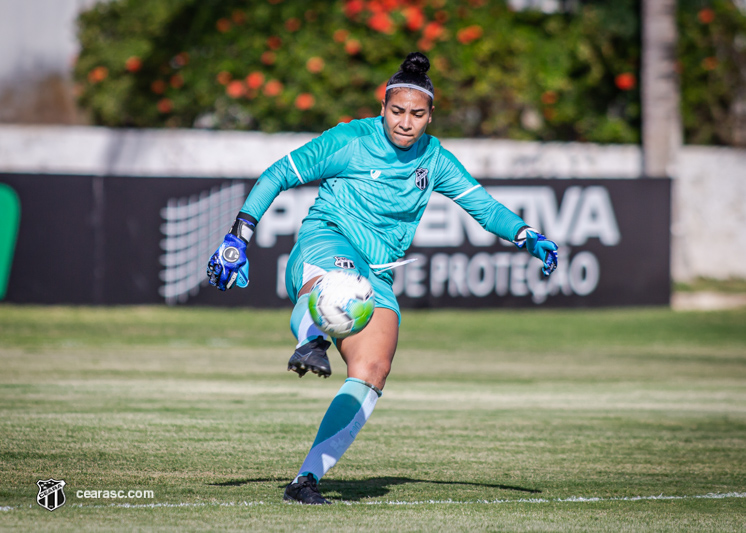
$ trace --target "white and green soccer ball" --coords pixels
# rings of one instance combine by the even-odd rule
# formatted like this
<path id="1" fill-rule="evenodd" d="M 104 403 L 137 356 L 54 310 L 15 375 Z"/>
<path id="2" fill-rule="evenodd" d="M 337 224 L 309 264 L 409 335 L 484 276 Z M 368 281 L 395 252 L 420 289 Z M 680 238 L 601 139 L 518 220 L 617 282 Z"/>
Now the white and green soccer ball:
<path id="1" fill-rule="evenodd" d="M 336 338 L 344 338 L 360 332 L 367 326 L 373 314 L 375 305 L 374 292 L 368 279 L 353 271 L 343 270 L 332 270 L 323 275 L 314 285 L 310 293 L 309 304 L 309 311 L 314 322 L 324 333 Z"/>

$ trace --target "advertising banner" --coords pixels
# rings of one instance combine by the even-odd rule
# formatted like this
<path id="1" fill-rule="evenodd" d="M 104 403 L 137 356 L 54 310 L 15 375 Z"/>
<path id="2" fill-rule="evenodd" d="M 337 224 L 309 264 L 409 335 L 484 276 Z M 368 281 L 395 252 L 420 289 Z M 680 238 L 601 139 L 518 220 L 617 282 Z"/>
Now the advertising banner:
<path id="1" fill-rule="evenodd" d="M 30 175 L 1 175 L 5 196 L 20 199 L 19 221 L 14 251 L 8 253 L 9 273 L 5 301 L 26 303 L 93 304 L 149 304 L 272 307 L 290 306 L 284 286 L 284 268 L 299 228 L 317 193 L 313 184 L 281 193 L 261 220 L 249 252 L 250 286 L 221 293 L 207 284 L 205 269 L 207 260 L 221 242 L 255 180 L 220 180 L 204 178 L 158 178 Z M 481 184 L 493 196 L 560 245 L 558 270 L 549 278 L 542 278 L 539 261 L 486 231 L 451 200 L 434 193 L 405 259 L 417 260 L 395 270 L 394 288 L 402 307 L 578 307 L 670 304 L 670 179 L 482 179 Z M 0 250 L 11 249 L 3 240 Z"/>

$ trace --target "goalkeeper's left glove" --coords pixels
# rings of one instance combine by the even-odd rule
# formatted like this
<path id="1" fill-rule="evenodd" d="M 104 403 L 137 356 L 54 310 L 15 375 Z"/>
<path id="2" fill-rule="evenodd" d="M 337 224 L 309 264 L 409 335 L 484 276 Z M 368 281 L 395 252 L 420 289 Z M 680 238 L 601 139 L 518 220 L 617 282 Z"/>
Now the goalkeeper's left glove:
<path id="1" fill-rule="evenodd" d="M 531 255 L 540 259 L 543 263 L 542 272 L 545 276 L 549 276 L 557 267 L 558 258 L 557 253 L 558 246 L 553 241 L 549 240 L 542 234 L 530 227 L 526 226 L 519 231 L 513 243 L 519 248 L 526 248 Z"/>
<path id="2" fill-rule="evenodd" d="M 210 258 L 206 271 L 210 284 L 222 291 L 232 288 L 234 284 L 242 288 L 246 287 L 249 282 L 249 263 L 246 256 L 246 251 L 253 233 L 255 225 L 254 219 L 240 212 L 230 232 L 225 235 L 223 243 Z"/>

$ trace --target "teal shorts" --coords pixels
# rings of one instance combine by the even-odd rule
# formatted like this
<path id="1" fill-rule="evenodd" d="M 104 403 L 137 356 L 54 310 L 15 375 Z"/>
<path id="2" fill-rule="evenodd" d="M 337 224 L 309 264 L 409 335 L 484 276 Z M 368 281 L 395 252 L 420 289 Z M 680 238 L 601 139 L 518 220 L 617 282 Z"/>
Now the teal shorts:
<path id="1" fill-rule="evenodd" d="M 286 268 L 285 281 L 287 293 L 294 304 L 303 285 L 313 278 L 335 269 L 350 269 L 369 279 L 375 294 L 375 307 L 387 308 L 393 310 L 401 321 L 400 309 L 390 283 L 376 275 L 361 255 L 349 242 L 346 237 L 327 224 L 314 222 L 310 228 L 305 224 L 289 257 Z"/>

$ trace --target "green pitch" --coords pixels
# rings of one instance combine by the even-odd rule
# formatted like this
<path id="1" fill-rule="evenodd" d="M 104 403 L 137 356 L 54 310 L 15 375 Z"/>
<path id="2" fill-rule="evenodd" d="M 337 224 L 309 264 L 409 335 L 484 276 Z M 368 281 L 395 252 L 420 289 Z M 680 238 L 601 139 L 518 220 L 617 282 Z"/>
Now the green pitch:
<path id="1" fill-rule="evenodd" d="M 337 502 L 331 507 L 311 508 L 281 503 L 283 488 L 305 457 L 327 405 L 344 379 L 344 365 L 335 351 L 331 357 L 334 373 L 328 381 L 284 371 L 293 345 L 287 324 L 289 311 L 140 308 L 46 308 L 0 305 L 0 529 L 85 531 L 103 529 L 441 531 L 598 531 L 743 531 L 746 526 L 746 310 L 704 313 L 676 313 L 666 310 L 404 312 L 400 344 L 391 376 L 374 414 L 348 453 L 321 483 L 322 495 Z M 51 513 L 36 504 L 37 480 L 65 480 L 66 504 Z M 153 491 L 153 498 L 84 499 L 81 491 Z"/>

